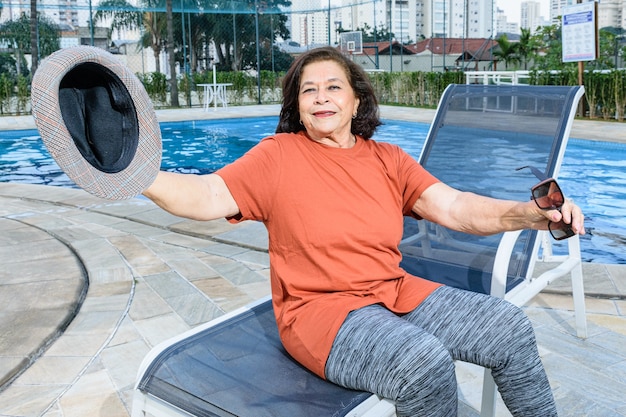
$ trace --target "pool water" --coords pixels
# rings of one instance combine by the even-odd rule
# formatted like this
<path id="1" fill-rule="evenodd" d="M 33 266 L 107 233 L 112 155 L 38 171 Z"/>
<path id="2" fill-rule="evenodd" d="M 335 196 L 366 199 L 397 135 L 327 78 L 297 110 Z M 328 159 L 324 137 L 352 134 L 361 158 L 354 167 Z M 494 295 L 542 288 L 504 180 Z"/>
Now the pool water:
<path id="1" fill-rule="evenodd" d="M 586 215 L 587 235 L 581 237 L 582 259 L 587 262 L 626 264 L 626 145 L 622 144 L 575 139 L 570 138 L 559 177 L 559 182 L 565 193 L 580 205 Z M 161 123 L 163 147 L 162 170 L 190 173 L 209 173 L 240 157 L 262 138 L 275 132 L 277 117 L 253 118 Z M 0 182 L 12 182 L 74 187 L 73 183 L 58 167 L 45 148 L 36 130 L 2 132 L 0 139 Z M 396 143 L 417 159 L 430 125 L 423 123 L 386 120 L 376 133 L 375 139 Z"/>

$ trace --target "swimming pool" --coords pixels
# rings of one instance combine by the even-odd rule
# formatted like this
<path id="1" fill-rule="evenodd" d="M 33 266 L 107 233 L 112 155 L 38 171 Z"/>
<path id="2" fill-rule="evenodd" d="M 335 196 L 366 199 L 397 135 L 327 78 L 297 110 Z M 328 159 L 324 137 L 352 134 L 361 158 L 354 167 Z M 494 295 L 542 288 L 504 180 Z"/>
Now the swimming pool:
<path id="1" fill-rule="evenodd" d="M 622 144 L 574 139 L 569 140 L 559 178 L 559 182 L 567 195 L 578 203 L 585 211 L 588 234 L 580 239 L 583 260 L 587 262 L 626 264 L 626 203 L 626 145 Z M 212 172 L 239 157 L 262 138 L 273 133 L 277 122 L 277 117 L 232 119 L 162 123 L 163 149 L 162 169 L 190 173 L 205 173 Z M 72 181 L 60 170 L 45 148 L 36 130 L 2 132 L 0 139 L 0 182 L 13 182 L 75 187 Z M 396 143 L 417 159 L 430 125 L 423 123 L 385 120 L 385 124 L 377 130 L 376 139 Z"/>

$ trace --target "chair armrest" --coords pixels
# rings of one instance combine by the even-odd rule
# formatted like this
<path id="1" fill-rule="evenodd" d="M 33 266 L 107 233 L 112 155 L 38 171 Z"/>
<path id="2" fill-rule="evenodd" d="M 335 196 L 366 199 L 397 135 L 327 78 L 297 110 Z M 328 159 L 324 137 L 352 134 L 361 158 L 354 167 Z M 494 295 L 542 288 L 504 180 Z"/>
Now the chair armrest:
<path id="1" fill-rule="evenodd" d="M 501 298 L 505 298 L 508 270 L 512 254 L 516 242 L 522 232 L 522 230 L 505 232 L 498 246 L 494 261 L 491 285 L 490 294 Z"/>

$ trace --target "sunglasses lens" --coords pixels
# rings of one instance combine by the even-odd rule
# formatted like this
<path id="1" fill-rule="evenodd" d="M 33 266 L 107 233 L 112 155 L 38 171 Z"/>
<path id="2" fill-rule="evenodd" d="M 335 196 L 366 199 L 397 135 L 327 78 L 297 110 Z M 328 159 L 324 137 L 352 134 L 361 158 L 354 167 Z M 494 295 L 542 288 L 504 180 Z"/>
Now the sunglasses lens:
<path id="1" fill-rule="evenodd" d="M 549 182 L 541 183 L 532 188 L 532 195 L 538 206 L 543 209 L 557 208 L 562 206 L 564 202 L 564 197 L 556 181 L 550 180 Z"/>
<path id="2" fill-rule="evenodd" d="M 572 230 L 570 225 L 567 224 L 562 221 L 555 223 L 551 221 L 548 225 L 549 230 L 552 236 L 556 240 L 563 240 L 571 237 L 575 235 L 574 231 Z"/>

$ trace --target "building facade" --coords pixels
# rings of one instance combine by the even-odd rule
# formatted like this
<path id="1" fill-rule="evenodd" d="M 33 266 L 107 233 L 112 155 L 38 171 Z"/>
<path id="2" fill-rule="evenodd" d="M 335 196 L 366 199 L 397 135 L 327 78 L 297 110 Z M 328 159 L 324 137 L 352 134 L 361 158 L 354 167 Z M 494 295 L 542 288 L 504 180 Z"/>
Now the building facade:
<path id="1" fill-rule="evenodd" d="M 520 26 L 522 28 L 529 29 L 531 33 L 535 32 L 537 28 L 541 26 L 543 22 L 541 16 L 540 3 L 537 1 L 525 1 L 521 3 Z"/>
<path id="2" fill-rule="evenodd" d="M 426 38 L 432 37 L 471 38 L 489 38 L 493 36 L 495 29 L 494 15 L 495 9 L 495 0 L 429 0 L 417 1 L 422 4 L 423 14 L 422 30 L 421 35 Z"/>
<path id="3" fill-rule="evenodd" d="M 598 5 L 598 24 L 600 28 L 607 27 L 616 27 L 624 29 L 626 28 L 626 0 L 602 0 Z"/>
<path id="4" fill-rule="evenodd" d="M 597 19 L 599 28 L 612 27 L 626 29 L 626 0 L 603 0 L 597 1 L 598 5 L 598 10 Z M 576 4 L 577 0 L 551 0 L 550 18 L 553 23 L 559 23 L 563 7 Z M 583 0 L 583 2 L 589 2 L 595 0 Z"/>
<path id="5" fill-rule="evenodd" d="M 418 41 L 422 39 L 434 37 L 482 37 L 487 38 L 491 37 L 495 30 L 495 22 L 493 18 L 495 9 L 495 0 L 377 0 L 363 4 L 362 0 L 342 0 L 337 16 L 343 30 L 355 30 L 366 26 L 390 28 L 396 40 L 405 43 Z"/>
<path id="6" fill-rule="evenodd" d="M 44 15 L 52 21 L 62 27 L 68 27 L 75 28 L 83 26 L 89 26 L 90 17 L 89 12 L 89 0 L 52 0 L 44 2 L 38 2 L 38 13 Z M 30 15 L 30 0 L 12 0 L 2 4 L 2 11 L 0 15 L 0 22 L 4 22 L 10 20 L 18 20 L 22 14 Z M 94 0 L 93 9 L 97 4 L 97 0 Z"/>
<path id="7" fill-rule="evenodd" d="M 502 9 L 497 8 L 495 13 L 495 26 L 494 30 L 496 39 L 500 34 L 516 34 L 520 33 L 520 28 L 519 23 L 515 22 L 509 22 L 508 18 Z"/>

